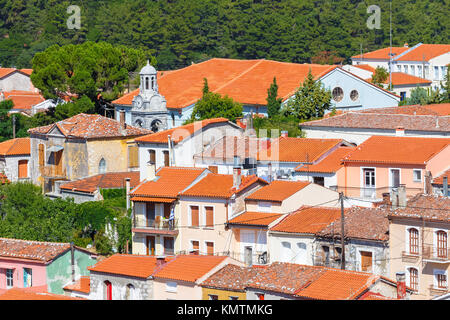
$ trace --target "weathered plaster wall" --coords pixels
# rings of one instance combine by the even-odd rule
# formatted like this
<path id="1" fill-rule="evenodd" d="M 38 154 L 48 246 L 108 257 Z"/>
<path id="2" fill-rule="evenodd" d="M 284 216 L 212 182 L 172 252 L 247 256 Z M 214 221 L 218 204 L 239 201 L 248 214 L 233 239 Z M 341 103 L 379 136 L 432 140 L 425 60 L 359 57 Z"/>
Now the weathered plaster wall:
<path id="1" fill-rule="evenodd" d="M 47 276 L 47 280 L 48 292 L 59 294 L 64 294 L 63 287 L 72 281 L 71 251 L 69 250 L 64 254 L 59 257 L 47 266 L 46 272 Z M 97 261 L 88 254 L 78 250 L 74 250 L 75 268 L 75 279 L 77 279 L 81 276 L 89 275 L 89 270 L 88 272 L 87 267 L 94 265 Z"/>
<path id="2" fill-rule="evenodd" d="M 20 160 L 28 160 L 28 175 L 26 176 L 30 177 L 30 156 L 8 156 L 6 157 L 1 157 L 0 160 L 0 172 L 3 172 L 8 178 L 11 182 L 16 182 L 19 180 L 18 175 L 19 175 L 18 170 L 18 164 Z"/>
<path id="3" fill-rule="evenodd" d="M 128 171 L 128 147 L 127 142 L 133 140 L 129 138 L 123 138 L 119 139 L 101 139 L 89 140 L 87 143 L 87 150 L 88 156 L 87 160 L 88 166 L 88 176 L 99 174 L 99 164 L 102 158 L 104 158 L 106 162 L 106 172 L 121 172 Z"/>
<path id="4" fill-rule="evenodd" d="M 92 271 L 90 275 L 90 288 L 91 290 L 89 298 L 92 300 L 106 300 L 106 288 L 104 282 L 107 281 L 111 282 L 112 286 L 112 300 L 127 300 L 127 285 L 131 285 L 134 286 L 134 290 L 130 295 L 129 300 L 149 300 L 153 299 L 153 280 L 132 277 L 121 275 L 102 273 Z"/>

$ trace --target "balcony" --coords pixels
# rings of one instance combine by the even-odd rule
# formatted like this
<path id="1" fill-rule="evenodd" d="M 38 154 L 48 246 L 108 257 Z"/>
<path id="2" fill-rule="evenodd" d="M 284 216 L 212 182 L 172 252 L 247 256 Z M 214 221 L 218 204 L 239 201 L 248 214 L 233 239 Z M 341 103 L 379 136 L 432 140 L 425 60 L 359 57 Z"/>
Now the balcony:
<path id="1" fill-rule="evenodd" d="M 432 285 L 430 286 L 429 287 L 429 292 L 431 296 L 436 296 L 448 293 L 448 286 L 444 287 L 439 287 Z"/>
<path id="2" fill-rule="evenodd" d="M 66 170 L 61 168 L 60 166 L 48 165 L 49 166 L 41 167 L 40 168 L 40 172 L 42 177 L 46 178 L 59 179 L 67 179 Z"/>
<path id="3" fill-rule="evenodd" d="M 402 262 L 411 263 L 415 263 L 419 260 L 420 256 L 419 253 L 413 253 L 406 251 L 402 251 Z"/>
<path id="4" fill-rule="evenodd" d="M 143 217 L 135 216 L 133 222 L 133 232 L 145 233 L 152 234 L 169 234 L 174 235 L 178 234 L 178 219 L 171 220 L 158 216 L 154 219 L 144 219 Z"/>
<path id="5" fill-rule="evenodd" d="M 446 248 L 438 248 L 432 245 L 425 245 L 423 249 L 423 261 L 427 262 L 440 263 L 441 263 L 445 264 L 450 263 L 450 249 Z"/>

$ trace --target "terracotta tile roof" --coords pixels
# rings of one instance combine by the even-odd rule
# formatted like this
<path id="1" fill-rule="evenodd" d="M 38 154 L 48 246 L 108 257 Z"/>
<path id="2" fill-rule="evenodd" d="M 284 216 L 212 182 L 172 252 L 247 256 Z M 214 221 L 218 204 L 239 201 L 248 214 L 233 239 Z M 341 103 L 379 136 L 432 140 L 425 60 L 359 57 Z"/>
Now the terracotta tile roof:
<path id="1" fill-rule="evenodd" d="M 361 113 L 366 113 L 389 114 L 394 114 L 417 115 L 430 115 L 443 116 L 450 115 L 450 103 L 444 103 L 440 104 L 420 105 L 411 105 L 391 107 L 379 108 L 375 108 L 358 111 Z"/>
<path id="2" fill-rule="evenodd" d="M 166 98 L 168 108 L 177 109 L 186 107 L 195 103 L 202 97 L 203 79 L 207 78 L 210 91 L 229 96 L 239 103 L 247 104 L 266 105 L 267 91 L 275 75 L 279 88 L 278 95 L 284 100 L 291 96 L 307 76 L 309 69 L 316 79 L 337 67 L 336 66 L 309 64 L 301 64 L 280 62 L 268 60 L 242 60 L 215 58 L 207 61 L 189 66 L 169 73 L 158 79 L 159 92 Z M 114 101 L 112 104 L 131 105 L 133 97 L 140 93 L 138 89 Z"/>
<path id="3" fill-rule="evenodd" d="M 323 119 L 306 122 L 300 124 L 300 128 L 317 127 L 328 127 L 351 128 L 378 129 L 387 129 L 394 130 L 400 126 L 406 130 L 440 132 L 446 132 L 450 131 L 450 116 L 434 116 L 428 115 L 418 116 L 414 116 L 403 114 L 383 114 L 373 113 L 350 112 Z"/>
<path id="4" fill-rule="evenodd" d="M 351 66 L 356 67 L 367 71 L 374 72 L 375 72 L 376 68 L 373 67 L 367 64 L 356 64 L 358 65 L 353 65 Z"/>
<path id="5" fill-rule="evenodd" d="M 397 300 L 396 298 L 392 298 L 386 297 L 378 293 L 370 292 L 372 291 L 368 291 L 362 295 L 359 299 L 360 300 Z"/>
<path id="6" fill-rule="evenodd" d="M 176 144 L 182 141 L 186 138 L 203 129 L 207 126 L 211 124 L 218 123 L 225 123 L 229 120 L 225 118 L 213 118 L 215 119 L 210 119 L 199 121 L 174 128 L 154 133 L 149 134 L 135 139 L 136 142 L 155 143 L 159 143 L 168 144 L 168 136 L 170 135 L 175 144 Z"/>
<path id="7" fill-rule="evenodd" d="M 259 189 L 247 197 L 246 200 L 253 200 L 268 201 L 281 202 L 307 186 L 311 183 L 309 182 L 299 181 L 295 181 L 275 180 L 268 185 Z"/>
<path id="8" fill-rule="evenodd" d="M 33 71 L 33 69 L 20 69 L 21 72 L 27 74 L 27 75 L 31 75 L 31 74 Z"/>
<path id="9" fill-rule="evenodd" d="M 17 70 L 18 69 L 12 68 L 0 68 L 0 79 L 8 75 Z"/>
<path id="10" fill-rule="evenodd" d="M 194 255 L 178 255 L 177 257 L 166 264 L 158 271 L 153 274 L 154 279 L 160 278 L 190 282 L 194 282 L 205 275 L 221 263 L 228 257 L 224 256 L 195 255 Z"/>
<path id="11" fill-rule="evenodd" d="M 428 61 L 436 57 L 444 54 L 450 52 L 450 44 L 422 44 L 399 58 L 393 58 L 397 61 L 424 61 L 422 60 Z"/>
<path id="12" fill-rule="evenodd" d="M 353 162 L 380 163 L 412 164 L 421 165 L 426 164 L 429 160 L 440 152 L 450 144 L 450 139 L 442 138 L 428 138 L 406 137 L 378 136 L 372 136 L 362 143 L 352 152 L 344 158 L 344 162 L 348 163 Z"/>
<path id="13" fill-rule="evenodd" d="M 33 260 L 46 263 L 54 259 L 71 248 L 69 243 L 42 242 L 14 239 L 4 238 L 0 238 L 0 257 L 5 258 L 17 258 L 29 260 Z"/>
<path id="14" fill-rule="evenodd" d="M 15 139 L 7 140 L 3 142 L 0 143 L 0 155 L 5 156 L 27 155 L 30 155 L 30 138 L 17 138 Z"/>
<path id="15" fill-rule="evenodd" d="M 444 172 L 440 175 L 433 179 L 432 183 L 438 185 L 443 185 L 443 178 L 446 177 L 447 177 L 448 184 L 450 184 L 450 168 Z"/>
<path id="16" fill-rule="evenodd" d="M 89 294 L 90 292 L 90 277 L 88 276 L 81 276 L 75 283 L 67 285 L 63 288 L 64 290 L 73 291 Z"/>
<path id="17" fill-rule="evenodd" d="M 86 139 L 105 138 L 126 137 L 139 136 L 151 133 L 151 131 L 146 129 L 134 127 L 127 125 L 126 129 L 122 131 L 120 122 L 97 114 L 86 114 L 82 113 L 77 115 L 50 125 L 29 129 L 28 132 L 32 134 L 48 134 L 55 126 L 61 131 L 64 136 L 69 137 L 81 138 Z"/>
<path id="18" fill-rule="evenodd" d="M 7 91 L 3 92 L 5 100 L 12 100 L 14 105 L 12 110 L 18 109 L 22 109 L 31 110 L 32 106 L 36 105 L 46 100 L 44 98 L 41 94 L 35 92 L 27 91 L 13 91 L 5 92 Z"/>
<path id="19" fill-rule="evenodd" d="M 148 197 L 136 197 L 136 196 L 131 198 L 131 201 L 140 202 L 147 202 L 166 203 L 172 203 L 178 199 L 174 198 L 166 198 Z"/>
<path id="20" fill-rule="evenodd" d="M 390 47 L 386 47 L 388 48 L 384 48 L 369 52 L 365 53 L 362 55 L 363 59 L 374 59 L 389 60 L 389 53 L 391 52 Z M 394 55 L 398 55 L 405 51 L 409 49 L 408 47 L 392 47 L 392 52 Z M 350 57 L 353 59 L 361 59 L 361 54 L 360 54 Z"/>
<path id="21" fill-rule="evenodd" d="M 393 85 L 396 86 L 406 85 L 425 84 L 430 84 L 433 82 L 432 81 L 415 76 L 406 73 L 398 72 L 392 72 L 391 75 L 392 76 L 391 80 Z M 388 77 L 384 83 L 387 84 L 389 83 L 389 79 Z"/>
<path id="22" fill-rule="evenodd" d="M 157 269 L 157 261 L 156 256 L 137 255 L 125 254 L 114 254 L 108 258 L 103 260 L 95 265 L 87 268 L 87 269 L 91 271 L 105 273 L 128 276 L 146 279 L 150 277 Z M 174 257 L 165 257 L 166 261 L 171 261 Z"/>
<path id="23" fill-rule="evenodd" d="M 343 163 L 342 159 L 352 151 L 356 149 L 353 147 L 339 147 L 324 158 L 317 162 L 313 164 L 309 165 L 305 164 L 301 164 L 297 167 L 295 169 L 296 172 L 309 172 L 330 173 L 336 173 L 339 169 L 343 167 Z"/>
<path id="24" fill-rule="evenodd" d="M 345 237 L 348 238 L 369 240 L 382 241 L 389 241 L 389 222 L 387 216 L 389 211 L 382 207 L 373 208 L 357 207 L 353 207 L 344 211 L 344 227 Z M 341 238 L 341 223 L 340 212 L 335 220 L 330 222 L 327 226 L 316 232 L 317 236 L 337 238 Z"/>
<path id="25" fill-rule="evenodd" d="M 282 216 L 282 214 L 262 212 L 250 212 L 246 211 L 232 219 L 228 222 L 229 224 L 242 225 L 262 226 L 265 227 L 269 226 L 270 224 Z"/>
<path id="26" fill-rule="evenodd" d="M 71 297 L 63 295 L 55 294 L 45 292 L 37 292 L 26 290 L 29 288 L 11 288 L 13 289 L 6 290 L 6 292 L 0 295 L 0 300 L 87 300 L 84 298 Z"/>
<path id="27" fill-rule="evenodd" d="M 61 189 L 76 191 L 81 192 L 91 193 L 95 192 L 99 188 L 104 189 L 125 188 L 125 178 L 130 178 L 130 188 L 134 188 L 139 184 L 140 180 L 140 171 L 131 171 L 129 172 L 115 172 L 100 174 L 90 177 L 66 183 L 60 186 Z"/>
<path id="28" fill-rule="evenodd" d="M 320 231 L 325 228 L 331 223 L 340 217 L 341 213 L 340 209 L 323 207 L 308 207 L 304 206 L 295 212 L 289 214 L 274 226 L 270 227 L 270 231 L 313 234 Z"/>
<path id="29" fill-rule="evenodd" d="M 157 171 L 156 176 L 159 177 L 156 181 L 146 181 L 141 184 L 130 192 L 131 197 L 139 196 L 141 197 L 164 198 L 177 198 L 179 193 L 191 185 L 200 175 L 207 170 L 203 168 L 166 167 L 164 167 Z"/>
<path id="30" fill-rule="evenodd" d="M 193 156 L 197 159 L 221 159 L 225 162 L 233 163 L 234 156 L 239 156 L 242 161 L 246 158 L 250 158 L 257 159 L 258 150 L 262 148 L 266 148 L 265 143 L 266 139 L 255 138 L 246 136 L 244 137 L 224 136 L 219 140 L 200 154 Z"/>
<path id="31" fill-rule="evenodd" d="M 257 275 L 260 271 L 264 269 L 264 266 L 260 266 L 244 267 L 228 264 L 202 282 L 200 286 L 204 287 L 221 289 L 233 291 L 245 292 L 245 288 L 248 281 Z"/>
<path id="32" fill-rule="evenodd" d="M 394 217 L 405 218 L 410 218 L 423 219 L 431 221 L 439 221 L 450 222 L 450 197 L 445 197 L 441 196 L 433 195 L 418 194 L 412 198 L 408 201 L 405 208 L 398 208 L 390 211 L 389 218 L 396 218 Z"/>
<path id="33" fill-rule="evenodd" d="M 376 282 L 381 278 L 373 274 L 353 271 L 328 268 L 323 267 L 323 271 L 307 286 L 297 291 L 295 295 L 300 297 L 319 300 L 352 300 L 357 299 Z"/>
<path id="34" fill-rule="evenodd" d="M 277 139 L 271 139 L 269 150 L 260 150 L 258 153 L 258 160 L 263 161 L 297 162 L 313 162 L 332 149 L 343 143 L 345 141 L 341 139 L 327 139 L 301 138 L 281 137 Z"/>
<path id="35" fill-rule="evenodd" d="M 245 176 L 241 176 L 241 183 L 238 189 L 233 187 L 233 175 L 225 174 L 218 174 L 210 173 L 197 183 L 191 187 L 180 194 L 181 196 L 201 197 L 224 198 L 228 199 L 234 194 L 236 194 L 256 183 L 261 184 L 267 185 L 268 183 L 264 180 L 260 178 L 255 175 Z"/>

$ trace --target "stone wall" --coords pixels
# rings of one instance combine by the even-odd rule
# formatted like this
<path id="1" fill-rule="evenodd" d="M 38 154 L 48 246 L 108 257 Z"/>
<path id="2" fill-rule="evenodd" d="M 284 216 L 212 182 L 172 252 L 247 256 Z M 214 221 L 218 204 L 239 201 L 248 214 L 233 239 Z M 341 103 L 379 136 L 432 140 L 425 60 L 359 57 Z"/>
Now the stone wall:
<path id="1" fill-rule="evenodd" d="M 90 290 L 91 290 L 89 298 L 93 300 L 106 300 L 106 288 L 104 282 L 107 281 L 111 282 L 112 286 L 112 300 L 127 300 L 127 286 L 131 284 L 134 288 L 133 293 L 130 293 L 128 300 L 149 300 L 153 299 L 153 280 L 149 280 L 121 275 L 102 273 L 91 271 L 90 278 Z"/>

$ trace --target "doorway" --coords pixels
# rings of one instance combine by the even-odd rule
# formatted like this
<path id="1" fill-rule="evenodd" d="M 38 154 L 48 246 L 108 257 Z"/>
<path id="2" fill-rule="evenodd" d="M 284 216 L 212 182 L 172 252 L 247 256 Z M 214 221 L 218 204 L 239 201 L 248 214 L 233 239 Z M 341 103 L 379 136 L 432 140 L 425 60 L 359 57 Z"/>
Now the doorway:
<path id="1" fill-rule="evenodd" d="M 155 236 L 147 236 L 146 239 L 146 254 L 149 255 L 155 255 Z"/>

